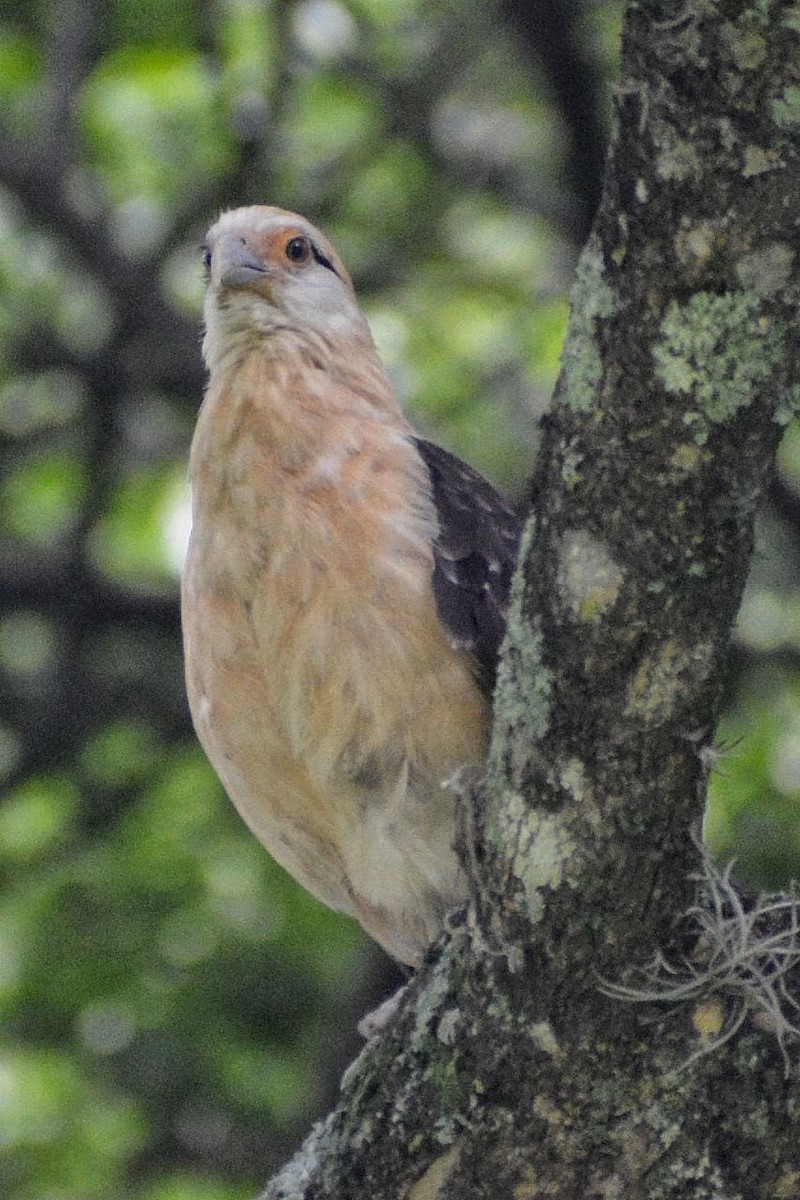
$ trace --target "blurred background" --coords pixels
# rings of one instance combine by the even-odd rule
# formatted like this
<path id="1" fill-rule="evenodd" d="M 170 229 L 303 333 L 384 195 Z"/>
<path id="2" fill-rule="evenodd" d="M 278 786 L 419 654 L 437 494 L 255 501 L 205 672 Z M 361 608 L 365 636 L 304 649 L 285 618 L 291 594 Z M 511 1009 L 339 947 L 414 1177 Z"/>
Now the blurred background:
<path id="1" fill-rule="evenodd" d="M 199 346 L 202 235 L 221 207 L 265 201 L 303 211 L 332 236 L 350 269 L 394 381 L 419 428 L 476 464 L 513 498 L 523 496 L 535 451 L 535 425 L 555 381 L 571 271 L 598 198 L 620 19 L 617 0 L 219 0 L 211 5 L 182 0 L 0 0 L 0 846 L 0 1195 L 11 1200 L 245 1200 L 333 1100 L 343 1066 L 358 1048 L 355 1021 L 398 982 L 394 967 L 351 923 L 320 908 L 272 863 L 227 803 L 192 734 L 183 691 L 177 599 L 179 570 L 188 529 L 186 456 L 204 381 Z M 732 657 L 721 761 L 713 779 L 708 836 L 748 879 L 781 886 L 797 873 L 800 850 L 800 431 L 792 425 L 784 442 Z"/>

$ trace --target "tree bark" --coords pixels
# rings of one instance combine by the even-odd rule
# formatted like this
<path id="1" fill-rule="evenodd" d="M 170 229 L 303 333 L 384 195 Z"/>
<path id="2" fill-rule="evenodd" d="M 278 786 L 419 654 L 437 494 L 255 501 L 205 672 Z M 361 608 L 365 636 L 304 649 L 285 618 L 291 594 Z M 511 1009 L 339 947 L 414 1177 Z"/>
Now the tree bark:
<path id="1" fill-rule="evenodd" d="M 755 508 L 767 485 L 781 428 L 798 407 L 798 198 L 800 194 L 800 5 L 786 1 L 640 0 L 626 15 L 614 134 L 601 206 L 578 270 L 561 373 L 537 471 L 534 512 L 525 537 L 496 698 L 496 729 L 487 778 L 478 795 L 465 796 L 464 844 L 474 883 L 474 902 L 418 975 L 392 1027 L 370 1043 L 344 1079 L 341 1102 L 264 1192 L 265 1200 L 322 1198 L 649 1197 L 800 1197 L 800 1166 L 794 1117 L 799 1102 L 790 1001 L 799 994 L 794 906 L 755 912 L 700 853 L 698 840 L 725 654 L 747 569 Z"/>

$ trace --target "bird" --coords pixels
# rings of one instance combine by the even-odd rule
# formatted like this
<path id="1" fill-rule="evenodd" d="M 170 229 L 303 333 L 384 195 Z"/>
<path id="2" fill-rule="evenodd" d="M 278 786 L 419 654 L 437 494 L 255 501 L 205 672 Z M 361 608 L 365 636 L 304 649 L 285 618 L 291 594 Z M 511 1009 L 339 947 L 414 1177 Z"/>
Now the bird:
<path id="1" fill-rule="evenodd" d="M 405 416 L 374 343 L 349 275 L 333 244 L 305 217 L 279 208 L 257 204 L 223 212 L 209 230 L 203 249 L 206 284 L 202 352 L 209 376 L 190 450 L 192 526 L 182 579 L 181 598 L 187 693 L 197 736 L 233 803 L 272 857 L 323 903 L 354 918 L 398 962 L 417 969 L 452 911 L 468 899 L 467 876 L 455 847 L 458 775 L 485 772 L 496 670 L 520 536 L 520 520 L 482 476 L 451 453 L 418 435 Z"/>

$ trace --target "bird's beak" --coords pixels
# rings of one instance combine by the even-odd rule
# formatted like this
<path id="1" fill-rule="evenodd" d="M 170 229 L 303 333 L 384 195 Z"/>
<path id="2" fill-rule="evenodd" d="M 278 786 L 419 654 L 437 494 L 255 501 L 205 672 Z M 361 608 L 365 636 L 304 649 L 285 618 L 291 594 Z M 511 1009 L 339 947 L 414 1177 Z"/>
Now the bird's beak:
<path id="1" fill-rule="evenodd" d="M 220 239 L 215 249 L 215 255 L 220 287 L 227 289 L 258 286 L 260 281 L 266 281 L 267 272 L 263 262 L 238 236 L 231 235 Z"/>

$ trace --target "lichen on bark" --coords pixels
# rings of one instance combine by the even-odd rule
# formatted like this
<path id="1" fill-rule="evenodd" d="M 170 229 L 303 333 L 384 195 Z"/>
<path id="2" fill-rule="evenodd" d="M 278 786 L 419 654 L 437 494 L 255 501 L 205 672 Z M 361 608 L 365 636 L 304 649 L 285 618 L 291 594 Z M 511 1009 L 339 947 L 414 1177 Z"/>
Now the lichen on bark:
<path id="1" fill-rule="evenodd" d="M 672 300 L 660 323 L 660 338 L 653 348 L 655 373 L 667 392 L 684 394 L 691 397 L 694 406 L 684 412 L 684 423 L 691 427 L 698 442 L 706 441 L 713 425 L 728 420 L 763 394 L 764 385 L 772 376 L 783 357 L 788 330 L 762 311 L 762 303 L 757 291 L 728 291 L 721 295 L 701 291 L 695 293 L 684 303 Z"/>

